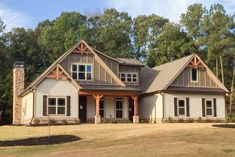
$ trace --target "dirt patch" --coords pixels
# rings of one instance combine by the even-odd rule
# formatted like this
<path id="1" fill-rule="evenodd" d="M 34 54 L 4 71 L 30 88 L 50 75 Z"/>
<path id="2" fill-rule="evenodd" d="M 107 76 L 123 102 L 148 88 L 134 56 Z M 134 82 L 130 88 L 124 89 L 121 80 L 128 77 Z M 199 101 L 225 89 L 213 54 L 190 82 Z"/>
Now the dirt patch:
<path id="1" fill-rule="evenodd" d="M 31 138 L 15 140 L 1 141 L 0 142 L 0 147 L 18 146 L 25 146 L 42 145 L 49 145 L 65 143 L 81 140 L 81 138 L 77 136 L 71 135 L 54 135 L 49 138 L 48 136 L 40 137 Z"/>

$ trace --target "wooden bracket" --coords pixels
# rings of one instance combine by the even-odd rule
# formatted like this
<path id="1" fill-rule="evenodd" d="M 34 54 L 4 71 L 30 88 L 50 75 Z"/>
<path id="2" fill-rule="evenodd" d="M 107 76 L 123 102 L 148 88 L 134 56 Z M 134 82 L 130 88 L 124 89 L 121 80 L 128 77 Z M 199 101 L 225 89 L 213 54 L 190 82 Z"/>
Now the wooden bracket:
<path id="1" fill-rule="evenodd" d="M 57 80 L 62 79 L 69 79 L 69 78 L 58 65 L 57 65 L 55 69 L 46 77 L 49 78 L 53 78 Z"/>

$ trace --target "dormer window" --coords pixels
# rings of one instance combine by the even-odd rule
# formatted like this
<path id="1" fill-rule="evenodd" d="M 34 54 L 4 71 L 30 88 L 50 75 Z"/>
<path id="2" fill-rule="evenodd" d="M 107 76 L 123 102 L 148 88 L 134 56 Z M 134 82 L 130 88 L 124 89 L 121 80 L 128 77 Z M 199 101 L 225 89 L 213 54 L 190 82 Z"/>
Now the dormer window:
<path id="1" fill-rule="evenodd" d="M 122 72 L 121 74 L 120 72 L 120 77 L 121 81 L 126 82 L 133 83 L 137 83 L 138 81 L 138 73 L 132 73 L 126 72 Z"/>
<path id="2" fill-rule="evenodd" d="M 198 82 L 198 69 L 196 68 L 191 68 L 191 81 L 194 82 Z"/>
<path id="3" fill-rule="evenodd" d="M 83 80 L 87 81 L 86 80 L 90 81 L 92 78 L 92 65 L 90 64 L 81 64 L 73 63 L 71 68 L 72 78 L 76 80 Z"/>

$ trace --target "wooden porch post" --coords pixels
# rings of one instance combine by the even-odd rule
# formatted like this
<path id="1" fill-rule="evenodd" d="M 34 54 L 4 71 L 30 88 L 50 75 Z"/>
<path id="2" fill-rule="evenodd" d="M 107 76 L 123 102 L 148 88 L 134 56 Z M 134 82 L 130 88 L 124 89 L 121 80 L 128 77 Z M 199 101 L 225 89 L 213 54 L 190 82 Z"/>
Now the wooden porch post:
<path id="1" fill-rule="evenodd" d="M 102 95 L 92 95 L 95 100 L 96 104 L 96 111 L 95 120 L 95 124 L 97 124 L 101 122 L 101 118 L 99 114 L 100 106 L 100 99 L 104 96 Z"/>
<path id="2" fill-rule="evenodd" d="M 134 102 L 134 110 L 133 123 L 139 123 L 139 108 L 138 99 L 138 95 L 134 95 L 136 96 L 132 96 L 132 98 Z"/>

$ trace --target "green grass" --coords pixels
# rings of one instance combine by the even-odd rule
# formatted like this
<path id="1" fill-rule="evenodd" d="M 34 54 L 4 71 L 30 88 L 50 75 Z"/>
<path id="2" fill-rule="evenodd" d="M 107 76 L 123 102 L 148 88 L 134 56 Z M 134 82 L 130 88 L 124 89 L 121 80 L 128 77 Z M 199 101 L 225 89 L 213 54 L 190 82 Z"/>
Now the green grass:
<path id="1" fill-rule="evenodd" d="M 50 128 L 52 135 L 72 135 L 79 136 L 81 140 L 69 143 L 50 145 L 4 147 L 0 147 L 0 156 L 3 157 L 7 156 L 26 157 L 30 156 L 37 157 L 41 156 L 45 157 L 64 156 L 68 157 L 79 156 L 86 157 L 95 156 L 99 157 L 108 156 L 118 156 L 122 157 L 129 156 L 148 156 L 152 157 L 159 156 L 213 156 L 217 157 L 226 156 L 235 156 L 235 151 L 234 147 L 235 143 L 235 128 L 226 128 L 214 127 L 210 124 L 203 123 L 199 124 L 194 123 L 180 124 L 175 124 L 170 124 L 104 124 L 96 125 L 92 124 L 78 125 L 54 126 Z M 36 127 L 14 126 L 0 126 L 0 141 L 22 139 L 32 137 L 48 136 L 48 127 Z"/>

